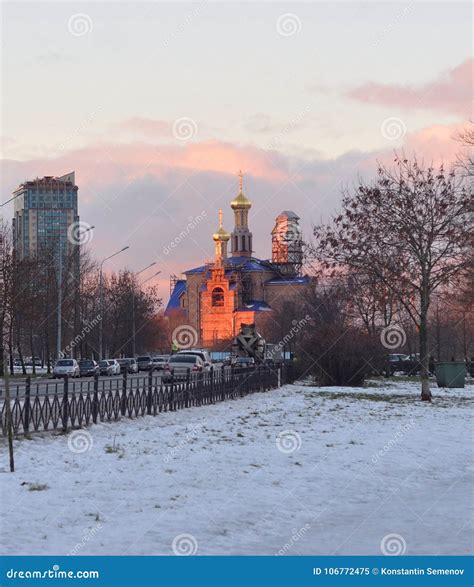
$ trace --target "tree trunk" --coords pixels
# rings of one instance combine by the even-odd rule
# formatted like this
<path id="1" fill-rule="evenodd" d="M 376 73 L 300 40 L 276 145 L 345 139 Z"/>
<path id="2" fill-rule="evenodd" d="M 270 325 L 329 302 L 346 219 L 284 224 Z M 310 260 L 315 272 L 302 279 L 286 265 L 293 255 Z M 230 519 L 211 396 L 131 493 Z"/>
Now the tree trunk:
<path id="1" fill-rule="evenodd" d="M 421 397 L 422 401 L 431 401 L 431 393 L 429 385 L 429 366 L 428 343 L 427 320 L 429 301 L 428 295 L 426 289 L 422 289 L 421 299 L 419 337 L 420 354 L 421 376 Z"/>

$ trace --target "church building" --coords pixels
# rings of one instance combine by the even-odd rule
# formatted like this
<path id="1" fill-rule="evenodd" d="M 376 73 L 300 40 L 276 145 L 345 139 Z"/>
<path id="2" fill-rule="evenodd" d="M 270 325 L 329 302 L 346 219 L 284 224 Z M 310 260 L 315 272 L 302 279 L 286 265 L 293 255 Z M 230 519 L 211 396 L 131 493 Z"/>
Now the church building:
<path id="1" fill-rule="evenodd" d="M 215 249 L 213 261 L 184 272 L 184 279 L 172 278 L 172 291 L 165 315 L 181 323 L 191 326 L 198 334 L 200 346 L 211 347 L 217 343 L 231 339 L 239 332 L 241 323 L 255 323 L 258 329 L 271 316 L 272 308 L 281 302 L 290 300 L 309 284 L 309 277 L 301 275 L 303 256 L 303 245 L 298 215 L 291 211 L 284 211 L 278 215 L 272 233 L 272 260 L 263 260 L 254 256 L 253 245 L 253 236 L 249 226 L 249 214 L 252 204 L 243 191 L 243 175 L 239 173 L 239 193 L 230 204 L 234 215 L 234 227 L 231 234 L 224 229 L 222 211 L 219 211 L 219 225 L 212 237 Z"/>

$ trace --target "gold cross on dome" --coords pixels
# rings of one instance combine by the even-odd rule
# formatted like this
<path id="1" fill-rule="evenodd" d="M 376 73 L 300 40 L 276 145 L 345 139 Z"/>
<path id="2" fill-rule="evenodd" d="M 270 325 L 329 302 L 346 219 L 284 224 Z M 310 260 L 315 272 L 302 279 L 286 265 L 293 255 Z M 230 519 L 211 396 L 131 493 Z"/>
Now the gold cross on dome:
<path id="1" fill-rule="evenodd" d="M 244 192 L 243 191 L 243 174 L 241 169 L 239 172 L 239 185 L 240 193 Z"/>

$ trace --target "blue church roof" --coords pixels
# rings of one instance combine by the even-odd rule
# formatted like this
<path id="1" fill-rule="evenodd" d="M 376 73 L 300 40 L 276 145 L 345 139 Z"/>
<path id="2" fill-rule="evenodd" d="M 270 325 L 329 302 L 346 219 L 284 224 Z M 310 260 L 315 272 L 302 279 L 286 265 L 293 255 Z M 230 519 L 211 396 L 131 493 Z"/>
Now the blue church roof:
<path id="1" fill-rule="evenodd" d="M 235 310 L 236 312 L 255 311 L 271 311 L 271 307 L 265 302 L 264 301 L 252 300 Z"/>
<path id="2" fill-rule="evenodd" d="M 180 302 L 180 298 L 181 294 L 185 292 L 186 288 L 186 280 L 177 280 L 176 284 L 171 295 L 165 311 L 165 314 L 170 311 L 176 309 L 180 309 L 181 307 Z"/>
<path id="3" fill-rule="evenodd" d="M 301 285 L 310 283 L 310 278 L 307 276 L 296 276 L 294 277 L 287 277 L 277 278 L 267 281 L 264 285 Z"/>
<path id="4" fill-rule="evenodd" d="M 241 257 L 229 257 L 225 263 L 226 268 L 233 270 L 239 268 L 244 271 L 248 272 L 255 271 L 261 271 L 267 269 L 271 269 L 271 264 L 267 261 L 251 257 L 239 256 Z M 206 265 L 203 265 L 184 272 L 186 274 L 204 273 L 207 269 Z"/>

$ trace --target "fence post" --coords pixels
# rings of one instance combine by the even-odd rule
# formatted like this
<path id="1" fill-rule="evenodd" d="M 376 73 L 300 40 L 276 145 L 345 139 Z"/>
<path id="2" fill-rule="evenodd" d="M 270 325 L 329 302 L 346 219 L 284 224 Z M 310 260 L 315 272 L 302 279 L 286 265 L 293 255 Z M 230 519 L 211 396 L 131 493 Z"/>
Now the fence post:
<path id="1" fill-rule="evenodd" d="M 153 377 L 152 370 L 151 368 L 148 374 L 148 384 L 147 405 L 147 414 L 150 415 L 152 414 L 152 407 L 153 385 Z"/>
<path id="2" fill-rule="evenodd" d="M 24 433 L 26 437 L 29 433 L 30 411 L 30 399 L 31 383 L 31 379 L 29 375 L 26 379 L 25 395 L 24 408 Z"/>
<path id="3" fill-rule="evenodd" d="M 122 385 L 121 411 L 122 416 L 126 416 L 127 400 L 127 370 L 126 368 L 123 374 Z"/>
<path id="4" fill-rule="evenodd" d="M 277 386 L 278 388 L 281 387 L 281 372 L 282 368 L 281 363 L 278 368 L 278 373 Z"/>
<path id="5" fill-rule="evenodd" d="M 190 381 L 190 377 L 191 371 L 189 367 L 187 369 L 186 379 L 185 390 L 185 407 L 188 408 L 189 406 L 189 393 Z"/>
<path id="6" fill-rule="evenodd" d="M 226 384 L 225 375 L 225 365 L 222 365 L 221 368 L 221 401 L 224 401 L 225 399 Z"/>
<path id="7" fill-rule="evenodd" d="M 68 387 L 69 379 L 67 375 L 65 375 L 63 385 L 63 400 L 62 421 L 63 433 L 67 433 L 67 427 L 69 414 L 68 397 Z"/>
<path id="8" fill-rule="evenodd" d="M 211 380 L 210 385 L 210 389 L 211 403 L 215 403 L 214 400 L 214 390 L 215 386 L 214 375 L 214 367 L 215 366 L 211 365 L 210 370 L 210 378 Z"/>
<path id="9" fill-rule="evenodd" d="M 170 388 L 169 403 L 169 407 L 170 411 L 175 411 L 174 397 L 175 393 L 174 384 L 175 384 L 174 377 L 174 372 L 171 373 L 170 382 Z"/>
<path id="10" fill-rule="evenodd" d="M 231 395 L 232 399 L 234 397 L 235 383 L 235 365 L 233 364 L 231 364 Z"/>
<path id="11" fill-rule="evenodd" d="M 97 423 L 97 419 L 99 408 L 98 390 L 99 378 L 98 374 L 94 374 L 94 389 L 93 393 L 92 410 L 92 419 L 94 424 Z"/>

